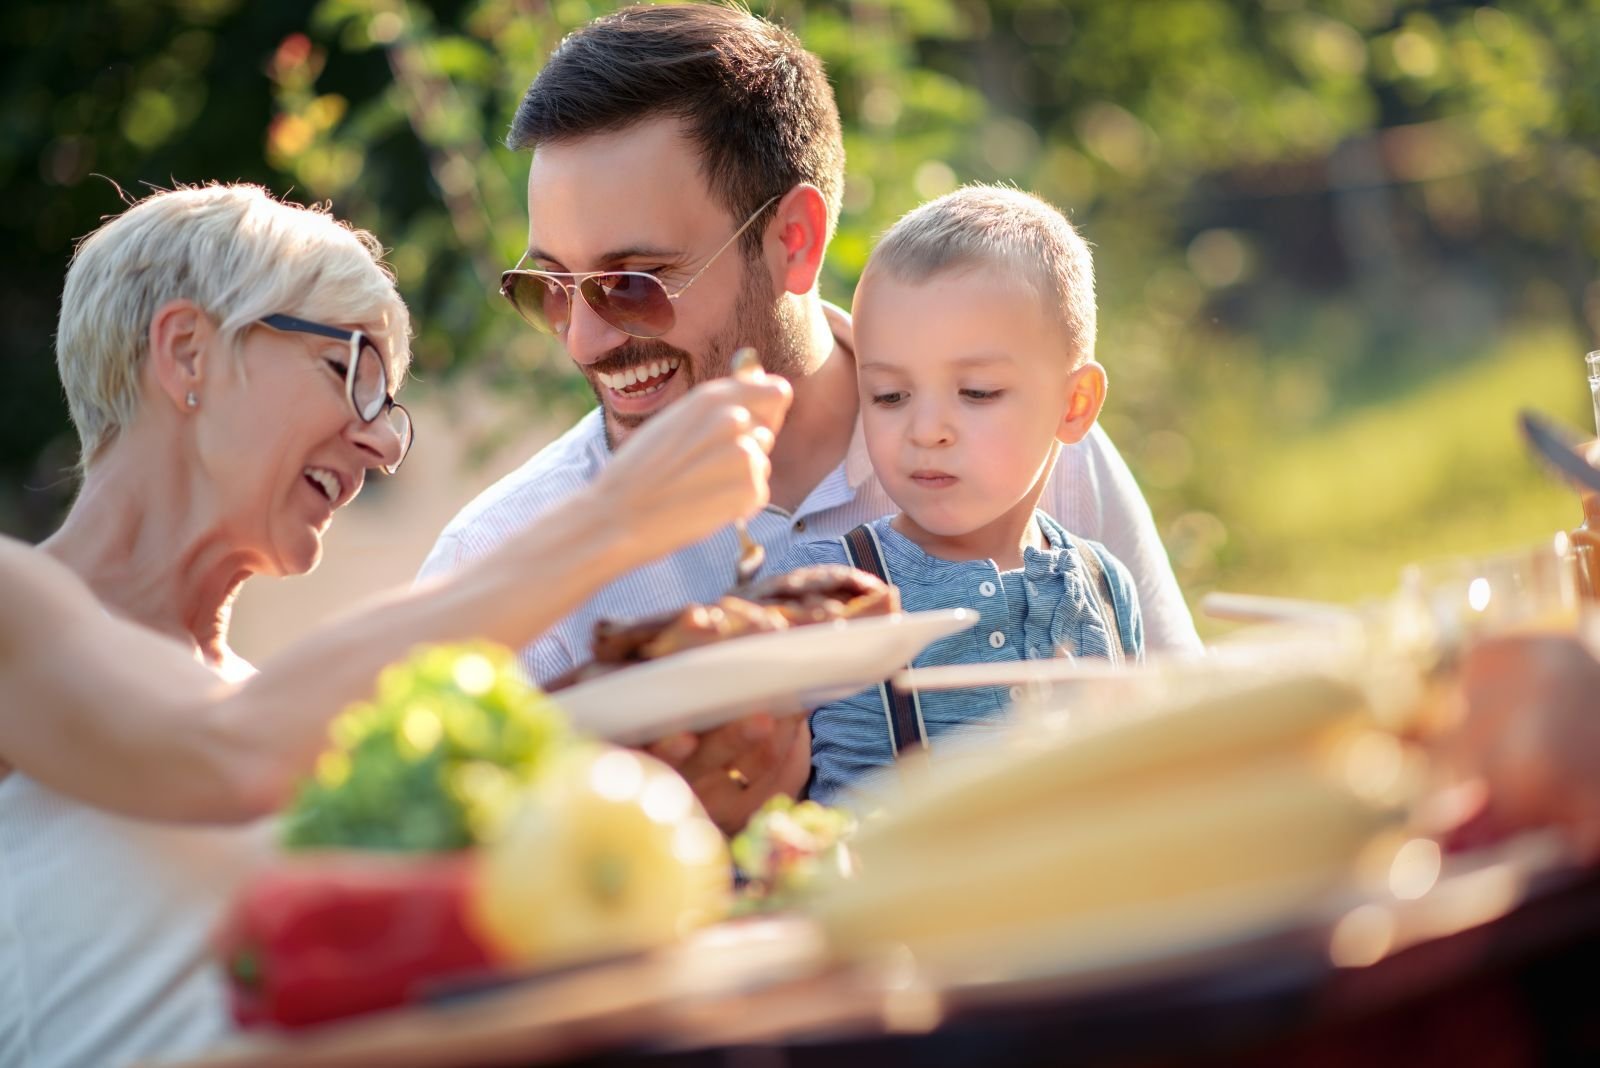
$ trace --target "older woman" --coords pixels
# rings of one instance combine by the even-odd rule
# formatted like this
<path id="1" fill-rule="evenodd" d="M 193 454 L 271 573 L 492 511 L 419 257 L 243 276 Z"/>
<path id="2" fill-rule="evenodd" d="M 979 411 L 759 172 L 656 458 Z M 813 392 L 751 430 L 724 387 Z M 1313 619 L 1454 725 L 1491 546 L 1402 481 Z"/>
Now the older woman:
<path id="1" fill-rule="evenodd" d="M 329 717 L 368 691 L 379 668 L 418 642 L 483 636 L 518 647 L 623 571 L 697 539 L 766 502 L 767 450 L 790 397 L 779 379 L 711 382 L 642 432 L 590 492 L 447 582 L 393 598 L 314 633 L 254 674 L 227 646 L 228 607 L 246 577 L 303 573 L 316 565 L 331 517 L 360 491 L 366 469 L 400 467 L 413 436 L 409 418 L 393 396 L 407 364 L 408 316 L 371 236 L 247 186 L 208 186 L 154 194 L 103 226 L 79 246 L 64 291 L 57 346 L 61 375 L 83 447 L 83 489 L 61 529 L 37 549 L 0 538 L 0 937 L 0 1065 L 117 1065 L 140 1055 L 181 1053 L 214 1041 L 226 1027 L 221 982 L 207 962 L 205 934 L 233 885 L 265 855 L 266 835 L 252 819 L 276 809 L 320 747 Z"/>

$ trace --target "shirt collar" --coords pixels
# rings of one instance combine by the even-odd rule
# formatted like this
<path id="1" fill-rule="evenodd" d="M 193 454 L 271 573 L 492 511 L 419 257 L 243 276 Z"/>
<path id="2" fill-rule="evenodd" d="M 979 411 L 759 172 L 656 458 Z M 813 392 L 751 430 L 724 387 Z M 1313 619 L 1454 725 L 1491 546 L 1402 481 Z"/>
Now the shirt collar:
<path id="1" fill-rule="evenodd" d="M 844 463 L 845 477 L 850 488 L 855 491 L 873 475 L 872 465 L 866 447 L 861 419 L 858 411 Z M 839 352 L 854 365 L 853 327 L 850 315 L 846 310 L 824 300 L 823 309 Z"/>
<path id="2" fill-rule="evenodd" d="M 934 584 L 950 581 L 953 577 L 980 569 L 994 575 L 997 566 L 990 560 L 949 560 L 932 556 L 893 527 L 893 515 L 873 520 L 871 525 L 877 534 L 892 577 L 897 584 L 903 581 Z M 1054 574 L 1065 574 L 1077 567 L 1075 548 L 1065 530 L 1054 519 L 1036 509 L 1033 516 L 1048 544 L 1042 549 L 1031 546 L 1024 548 L 1022 571 L 1026 578 L 1039 582 Z"/>

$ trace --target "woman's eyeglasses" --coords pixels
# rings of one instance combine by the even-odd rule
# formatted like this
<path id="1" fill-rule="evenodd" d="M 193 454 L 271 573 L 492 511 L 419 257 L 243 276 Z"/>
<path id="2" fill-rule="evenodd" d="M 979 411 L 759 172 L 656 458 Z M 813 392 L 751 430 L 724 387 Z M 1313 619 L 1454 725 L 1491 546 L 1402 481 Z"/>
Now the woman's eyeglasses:
<path id="1" fill-rule="evenodd" d="M 782 194 L 763 203 L 703 265 L 691 278 L 671 293 L 655 275 L 636 271 L 606 271 L 570 273 L 520 269 L 528 254 L 524 253 L 516 268 L 502 274 L 500 291 L 524 320 L 539 330 L 556 335 L 566 331 L 576 291 L 600 319 L 611 326 L 637 338 L 657 338 L 668 332 L 675 323 L 674 303 Z"/>
<path id="2" fill-rule="evenodd" d="M 264 316 L 259 322 L 275 330 L 305 333 L 349 343 L 349 360 L 343 369 L 347 399 L 363 424 L 371 424 L 381 416 L 386 416 L 387 425 L 396 433 L 400 443 L 399 456 L 393 464 L 378 465 L 388 474 L 394 474 L 404 461 L 414 440 L 412 420 L 406 408 L 394 400 L 388 388 L 388 369 L 376 343 L 362 331 L 352 331 L 281 314 Z"/>

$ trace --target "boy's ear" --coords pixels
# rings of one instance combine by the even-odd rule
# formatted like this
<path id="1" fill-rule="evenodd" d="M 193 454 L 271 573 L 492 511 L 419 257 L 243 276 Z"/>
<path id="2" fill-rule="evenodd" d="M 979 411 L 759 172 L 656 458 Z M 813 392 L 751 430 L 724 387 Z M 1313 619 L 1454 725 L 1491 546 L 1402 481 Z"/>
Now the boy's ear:
<path id="1" fill-rule="evenodd" d="M 769 226 L 769 257 L 780 258 L 776 277 L 785 292 L 801 294 L 810 292 L 816 284 L 826 248 L 828 231 L 828 212 L 826 200 L 816 187 L 802 182 L 789 191 L 779 202 L 773 219 Z"/>
<path id="2" fill-rule="evenodd" d="M 163 304 L 152 316 L 148 337 L 148 352 L 150 369 L 162 394 L 181 410 L 188 411 L 195 407 L 187 402 L 191 394 L 198 397 L 206 376 L 211 339 L 216 334 L 210 318 L 192 301 L 178 299 Z"/>
<path id="3" fill-rule="evenodd" d="M 1092 428 L 1104 404 L 1108 378 L 1102 365 L 1090 360 L 1071 373 L 1067 381 L 1067 405 L 1056 435 L 1057 440 L 1065 445 L 1075 444 L 1084 438 Z"/>

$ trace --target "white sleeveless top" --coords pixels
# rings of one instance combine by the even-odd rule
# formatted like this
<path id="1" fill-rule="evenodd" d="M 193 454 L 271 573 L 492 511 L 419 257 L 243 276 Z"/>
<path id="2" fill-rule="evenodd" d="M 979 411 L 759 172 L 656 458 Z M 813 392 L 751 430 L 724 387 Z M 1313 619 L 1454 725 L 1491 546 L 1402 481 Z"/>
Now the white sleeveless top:
<path id="1" fill-rule="evenodd" d="M 269 820 L 242 827 L 202 828 L 141 822 L 118 817 L 67 798 L 14 771 L 0 779 L 0 1066 L 7 1068 L 65 1068 L 69 1066 L 122 1066 L 136 1059 L 191 1054 L 221 1040 L 231 1028 L 221 971 L 209 954 L 208 937 L 235 885 L 272 854 Z"/>

